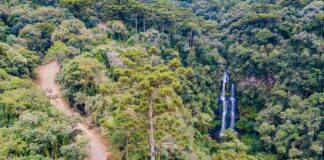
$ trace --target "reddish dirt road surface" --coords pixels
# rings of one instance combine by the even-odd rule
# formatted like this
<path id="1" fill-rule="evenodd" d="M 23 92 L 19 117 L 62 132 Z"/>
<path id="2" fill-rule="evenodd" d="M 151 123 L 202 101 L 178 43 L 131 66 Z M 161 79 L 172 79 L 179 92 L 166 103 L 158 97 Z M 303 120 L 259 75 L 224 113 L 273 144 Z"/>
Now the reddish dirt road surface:
<path id="1" fill-rule="evenodd" d="M 65 114 L 70 116 L 73 115 L 77 114 L 70 106 L 68 102 L 64 99 L 64 97 L 63 93 L 62 93 L 59 85 L 55 83 L 55 80 L 56 76 L 60 69 L 60 64 L 56 61 L 54 61 L 47 64 L 45 64 L 41 66 L 36 69 L 36 73 L 38 74 L 37 81 L 37 83 L 44 92 L 47 90 L 51 90 L 52 91 L 51 95 L 55 95 L 56 96 L 55 100 L 51 101 L 56 108 Z M 108 145 L 106 140 L 102 137 L 100 135 L 96 130 L 92 129 L 90 129 L 86 123 L 81 122 L 77 124 L 77 128 L 81 129 L 88 138 L 89 139 L 90 153 L 91 153 L 90 158 L 93 160 L 107 160 L 109 155 L 107 151 Z"/>

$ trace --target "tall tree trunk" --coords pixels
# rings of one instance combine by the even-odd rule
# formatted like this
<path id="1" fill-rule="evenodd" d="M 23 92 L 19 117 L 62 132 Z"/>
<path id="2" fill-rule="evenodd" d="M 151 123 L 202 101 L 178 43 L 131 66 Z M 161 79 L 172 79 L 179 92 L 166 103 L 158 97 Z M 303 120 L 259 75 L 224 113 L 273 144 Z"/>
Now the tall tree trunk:
<path id="1" fill-rule="evenodd" d="M 128 139 L 125 141 L 127 142 L 126 145 L 126 160 L 129 160 L 128 149 Z"/>
<path id="2" fill-rule="evenodd" d="M 135 18 L 136 22 L 135 21 L 136 24 L 136 33 L 138 33 L 138 16 L 136 14 L 136 20 Z"/>
<path id="3" fill-rule="evenodd" d="M 144 31 L 145 33 L 146 31 L 146 20 L 144 15 L 143 25 Z"/>
<path id="4" fill-rule="evenodd" d="M 161 32 L 164 33 L 164 18 L 162 22 Z"/>
<path id="5" fill-rule="evenodd" d="M 149 93 L 148 97 L 148 101 L 149 115 L 150 131 L 150 152 L 151 160 L 155 160 L 155 149 L 154 134 L 153 113 L 153 104 L 152 93 Z"/>
<path id="6" fill-rule="evenodd" d="M 190 29 L 188 39 L 188 43 L 191 48 L 192 48 L 192 29 Z"/>
<path id="7" fill-rule="evenodd" d="M 157 29 L 158 31 L 157 20 L 154 20 L 154 29 Z"/>
<path id="8" fill-rule="evenodd" d="M 168 35 L 170 35 L 168 37 L 170 45 L 171 43 L 171 33 L 172 21 L 169 26 L 169 31 Z"/>

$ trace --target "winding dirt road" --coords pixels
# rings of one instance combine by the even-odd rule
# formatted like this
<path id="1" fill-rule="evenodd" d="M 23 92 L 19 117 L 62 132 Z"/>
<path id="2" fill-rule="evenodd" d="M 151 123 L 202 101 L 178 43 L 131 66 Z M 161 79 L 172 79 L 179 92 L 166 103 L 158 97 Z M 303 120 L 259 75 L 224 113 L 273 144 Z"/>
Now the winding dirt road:
<path id="1" fill-rule="evenodd" d="M 49 89 L 53 91 L 52 95 L 56 95 L 57 97 L 56 99 L 51 101 L 56 108 L 66 114 L 72 116 L 70 115 L 75 115 L 79 114 L 77 113 L 70 107 L 69 103 L 65 100 L 60 88 L 55 82 L 56 75 L 59 71 L 60 70 L 60 66 L 58 62 L 54 61 L 52 62 L 41 66 L 36 69 L 36 72 L 38 75 L 37 79 L 37 83 L 43 91 L 45 91 Z M 86 123 L 81 122 L 77 124 L 77 127 L 82 130 L 89 139 L 89 143 L 91 154 L 91 156 L 90 154 L 92 160 L 107 160 L 109 155 L 110 154 L 106 151 L 108 146 L 107 142 L 104 138 L 100 136 L 96 130 L 92 129 L 90 129 Z"/>

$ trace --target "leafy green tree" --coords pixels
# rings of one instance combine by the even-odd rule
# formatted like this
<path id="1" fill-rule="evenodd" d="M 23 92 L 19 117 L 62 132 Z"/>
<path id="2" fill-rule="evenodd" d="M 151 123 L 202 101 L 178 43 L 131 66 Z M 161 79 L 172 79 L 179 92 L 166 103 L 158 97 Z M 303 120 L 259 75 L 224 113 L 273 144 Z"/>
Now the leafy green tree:
<path id="1" fill-rule="evenodd" d="M 128 159 L 141 159 L 151 157 L 158 159 L 190 158 L 199 157 L 203 155 L 192 139 L 188 144 L 188 140 L 193 138 L 193 131 L 189 128 L 190 114 L 182 104 L 181 98 L 176 93 L 180 86 L 179 80 L 175 73 L 179 75 L 189 72 L 181 67 L 181 63 L 170 62 L 168 65 L 156 63 L 154 56 L 158 56 L 159 50 L 152 48 L 146 51 L 140 48 L 135 49 L 129 49 L 120 55 L 123 61 L 123 68 L 113 67 L 112 78 L 116 79 L 116 82 L 109 82 L 101 84 L 99 90 L 101 94 L 112 100 L 106 107 L 111 114 L 109 120 L 100 122 L 100 125 L 107 129 L 109 141 L 114 144 L 112 147 L 115 154 Z"/>
<path id="2" fill-rule="evenodd" d="M 21 8 L 17 8 L 10 12 L 10 13 L 7 20 L 9 25 L 11 29 L 11 33 L 16 35 L 18 34 L 20 29 L 24 27 L 25 25 L 30 23 L 31 21 L 30 17 L 29 19 L 29 14 L 30 14 L 29 10 L 26 10 Z"/>
<path id="3" fill-rule="evenodd" d="M 0 21 L 0 41 L 2 41 L 2 42 L 6 40 L 7 35 L 9 32 L 10 28 L 1 20 Z"/>
<path id="4" fill-rule="evenodd" d="M 41 56 L 51 45 L 51 33 L 53 32 L 54 28 L 54 26 L 53 25 L 49 23 L 44 22 L 42 23 L 37 23 L 33 25 L 27 25 L 19 31 L 19 37 L 22 38 L 26 39 L 28 46 L 29 49 L 33 51 L 37 51 Z"/>
<path id="5" fill-rule="evenodd" d="M 279 102 L 273 107 L 270 102 L 267 108 L 260 113 L 257 119 L 260 125 L 258 128 L 260 134 L 266 148 L 271 151 L 272 147 L 275 148 L 274 152 L 281 156 L 281 158 L 301 159 L 310 157 L 319 158 L 321 155 L 323 149 L 320 145 L 320 135 L 321 131 L 320 128 L 321 122 L 320 118 L 323 110 L 322 106 L 323 102 L 323 93 L 315 93 L 308 98 L 303 100 L 298 96 L 294 95 L 290 97 L 288 101 L 288 105 L 284 105 Z"/>
<path id="6" fill-rule="evenodd" d="M 75 107 L 83 112 L 84 112 L 84 102 L 77 99 L 76 98 L 75 94 L 78 93 L 87 95 L 92 96 L 96 94 L 100 83 L 106 80 L 105 74 L 104 65 L 99 62 L 95 59 L 87 57 L 79 56 L 72 60 L 66 61 L 63 65 L 62 71 L 58 77 L 58 80 L 66 90 L 66 94 L 72 104 L 76 103 Z"/>
<path id="7" fill-rule="evenodd" d="M 25 75 L 26 76 L 32 73 L 32 68 L 36 66 L 39 61 L 39 58 L 36 53 L 25 49 L 20 47 L 21 48 L 14 48 L 4 43 L 0 43 L 0 68 L 13 75 L 17 76 L 21 76 Z"/>
<path id="8" fill-rule="evenodd" d="M 261 44 L 267 44 L 270 40 L 274 38 L 275 36 L 272 32 L 267 29 L 263 29 L 261 30 L 256 33 L 255 37 L 259 42 Z"/>
<path id="9" fill-rule="evenodd" d="M 237 136 L 237 133 L 233 132 L 231 129 L 229 129 L 224 132 L 224 134 L 221 138 L 221 143 L 218 144 L 217 151 L 213 156 L 213 159 L 218 160 L 234 160 L 238 159 L 247 160 L 256 160 L 256 158 L 252 156 L 246 154 L 247 148 L 244 143 L 240 142 Z"/>
<path id="10" fill-rule="evenodd" d="M 82 21 L 75 19 L 71 19 L 63 21 L 62 21 L 61 25 L 56 28 L 53 33 L 51 38 L 53 42 L 58 41 L 60 41 L 79 49 L 82 51 L 87 50 L 91 49 L 90 48 L 91 41 L 95 39 L 95 38 L 92 33 L 91 30 L 87 29 Z"/>
<path id="11" fill-rule="evenodd" d="M 59 8 L 49 7 L 38 7 L 35 9 L 33 9 L 29 11 L 30 15 L 28 15 L 28 18 L 30 18 L 32 23 L 43 22 L 45 22 L 57 25 L 61 23 L 60 22 L 66 19 L 71 18 L 71 14 Z M 50 0 L 51 1 L 46 1 L 48 2 L 52 1 Z"/>
<path id="12" fill-rule="evenodd" d="M 77 141 L 78 132 L 80 132 L 73 128 L 74 124 L 66 118 L 51 109 L 52 107 L 47 99 L 31 80 L 23 79 L 9 75 L 4 70 L 0 69 L 0 116 L 2 117 L 0 121 L 0 158 L 5 159 L 71 159 L 84 159 L 87 155 L 85 149 L 85 141 L 80 136 Z M 65 151 L 69 148 L 69 152 Z M 72 153 L 74 157 L 71 157 Z"/>
<path id="13" fill-rule="evenodd" d="M 46 6 L 55 6 L 57 4 L 58 0 L 32 0 L 32 3 Z"/>
<path id="14" fill-rule="evenodd" d="M 116 37 L 118 37 L 119 40 L 126 39 L 128 32 L 126 27 L 122 21 L 114 21 L 109 25 L 109 29 L 110 28 L 113 35 L 112 36 L 117 39 Z"/>
<path id="15" fill-rule="evenodd" d="M 114 0 L 110 1 L 94 0 L 2 0 L 0 6 L 0 61 L 0 114 L 2 118 L 0 122 L 0 159 L 84 159 L 82 144 L 75 141 L 76 131 L 56 124 L 69 126 L 73 124 L 63 122 L 62 117 L 46 109 L 49 104 L 42 103 L 42 96 L 33 89 L 33 84 L 26 79 L 32 76 L 31 71 L 41 61 L 59 60 L 62 65 L 62 71 L 58 78 L 71 104 L 85 114 L 87 120 L 92 125 L 100 128 L 110 141 L 113 154 L 120 159 L 147 159 L 151 156 L 160 159 L 255 159 L 247 154 L 252 154 L 258 159 L 320 159 L 323 152 L 322 101 L 324 84 L 323 25 L 323 2 L 316 0 L 248 0 L 244 1 L 236 0 L 225 1 L 219 0 L 194 1 L 190 0 Z M 222 73 L 226 67 L 231 71 L 231 79 L 237 86 L 238 111 L 236 125 L 241 142 L 234 136 L 218 141 L 211 140 L 210 136 L 220 123 L 218 99 Z M 53 131 L 48 124 L 52 124 L 58 132 Z M 43 60 L 37 54 L 41 56 L 46 54 Z M 155 138 L 150 143 L 150 136 Z"/>
<path id="16" fill-rule="evenodd" d="M 80 51 L 77 49 L 71 46 L 67 46 L 65 43 L 58 41 L 57 41 L 47 50 L 45 58 L 45 61 L 49 61 L 58 60 L 60 62 L 61 62 L 66 58 L 72 58 L 74 56 L 78 55 Z"/>
<path id="17" fill-rule="evenodd" d="M 93 16 L 95 12 L 92 8 L 92 5 L 95 4 L 96 1 L 88 0 L 60 0 L 59 3 L 62 7 L 68 8 L 70 12 L 72 12 L 75 17 L 83 21 L 87 26 L 91 26 L 91 27 L 95 26 L 98 18 L 97 18 Z"/>

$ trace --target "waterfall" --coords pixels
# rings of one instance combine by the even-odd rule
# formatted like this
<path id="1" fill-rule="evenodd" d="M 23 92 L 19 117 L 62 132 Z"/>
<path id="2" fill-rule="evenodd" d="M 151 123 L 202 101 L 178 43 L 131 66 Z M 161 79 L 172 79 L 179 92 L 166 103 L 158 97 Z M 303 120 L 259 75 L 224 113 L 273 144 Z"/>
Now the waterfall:
<path id="1" fill-rule="evenodd" d="M 231 96 L 230 94 L 231 98 L 230 96 L 231 106 L 231 120 L 230 127 L 233 131 L 234 130 L 235 114 L 236 103 L 235 100 L 236 102 L 235 97 L 235 90 L 233 82 L 231 85 Z"/>
<path id="2" fill-rule="evenodd" d="M 229 72 L 225 71 L 223 76 L 222 83 L 222 88 L 221 95 L 220 99 L 221 99 L 223 105 L 222 118 L 221 133 L 224 131 L 225 131 L 226 126 L 226 122 L 227 108 L 227 103 L 225 94 L 226 84 L 226 83 L 229 79 L 228 73 Z"/>
<path id="3" fill-rule="evenodd" d="M 221 125 L 220 136 L 222 136 L 224 131 L 229 127 L 230 128 L 233 130 L 235 129 L 235 121 L 236 103 L 237 105 L 236 101 L 237 101 L 235 97 L 235 87 L 234 83 L 231 83 L 230 90 L 230 96 L 226 96 L 226 83 L 230 81 L 229 78 L 229 74 L 228 70 L 225 70 L 222 79 L 222 83 L 221 92 L 219 98 L 221 106 L 222 104 Z M 226 124 L 228 120 L 230 123 L 230 125 L 228 127 Z M 228 117 L 228 113 L 226 112 L 230 112 L 230 114 Z M 228 108 L 229 107 L 231 108 Z"/>

